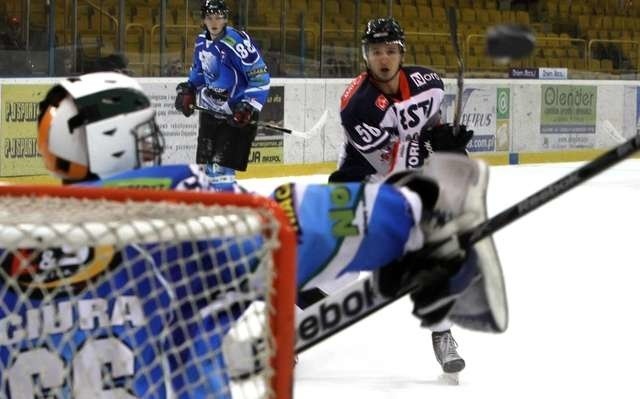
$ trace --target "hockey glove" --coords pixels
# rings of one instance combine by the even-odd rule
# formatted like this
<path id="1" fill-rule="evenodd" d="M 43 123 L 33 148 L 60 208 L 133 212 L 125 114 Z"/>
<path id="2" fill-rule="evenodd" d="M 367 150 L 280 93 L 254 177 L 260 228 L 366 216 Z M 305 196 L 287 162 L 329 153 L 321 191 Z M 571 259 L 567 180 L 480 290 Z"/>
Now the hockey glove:
<path id="1" fill-rule="evenodd" d="M 445 124 L 433 127 L 425 127 L 420 133 L 420 139 L 423 155 L 426 159 L 432 152 L 450 152 L 466 154 L 466 147 L 473 135 L 473 130 L 467 130 L 466 125 L 460 125 L 455 133 L 454 125 L 449 124 Z"/>
<path id="2" fill-rule="evenodd" d="M 241 101 L 234 106 L 232 118 L 229 120 L 229 124 L 235 127 L 245 127 L 250 124 L 254 116 L 257 111 L 252 105 L 245 101 Z"/>
<path id="3" fill-rule="evenodd" d="M 176 93 L 175 106 L 176 110 L 181 112 L 187 117 L 191 116 L 194 112 L 193 107 L 195 100 L 195 92 L 192 86 L 187 82 L 181 82 L 176 88 Z"/>

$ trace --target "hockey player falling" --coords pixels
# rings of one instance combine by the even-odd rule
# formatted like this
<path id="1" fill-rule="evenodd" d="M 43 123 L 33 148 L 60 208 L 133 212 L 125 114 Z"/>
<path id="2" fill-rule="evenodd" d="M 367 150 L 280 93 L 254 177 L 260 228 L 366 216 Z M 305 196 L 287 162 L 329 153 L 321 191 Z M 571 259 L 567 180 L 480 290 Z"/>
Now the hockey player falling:
<path id="1" fill-rule="evenodd" d="M 433 323 L 447 316 L 462 326 L 482 331 L 501 332 L 507 328 L 507 306 L 500 265 L 491 238 L 483 240 L 471 250 L 461 249 L 455 236 L 486 219 L 485 202 L 489 168 L 482 162 L 451 154 L 430 157 L 424 168 L 393 175 L 383 183 L 306 184 L 291 183 L 274 188 L 273 197 L 282 201 L 290 198 L 299 235 L 297 284 L 319 284 L 349 272 L 372 271 L 376 277 L 375 295 L 392 295 L 410 284 L 418 283 L 421 287 L 412 295 L 415 315 L 427 309 Z M 131 78 L 113 73 L 97 73 L 63 80 L 49 92 L 41 104 L 41 112 L 38 120 L 39 148 L 48 170 L 69 182 L 102 186 L 143 187 L 147 184 L 168 189 L 209 189 L 208 176 L 196 165 L 159 165 L 163 140 L 155 122 L 154 113 L 139 84 Z M 225 358 L 205 359 L 195 357 L 178 362 L 169 362 L 175 386 L 186 398 L 205 397 L 227 383 L 232 370 L 220 371 Z M 146 383 L 143 379 L 123 380 L 129 390 L 139 397 L 161 396 L 163 387 Z M 126 341 L 135 335 L 139 347 L 152 338 L 148 331 L 133 324 L 119 337 Z M 199 342 L 207 338 L 211 351 L 220 345 L 220 330 L 200 331 Z M 163 363 L 160 357 L 144 356 L 131 363 L 148 370 Z M 71 357 L 82 347 L 83 335 L 93 333 L 84 329 L 69 346 L 63 356 Z M 102 293 L 106 298 L 123 293 L 115 282 L 103 282 L 113 288 Z M 188 379 L 198 381 L 196 393 L 189 394 L 181 383 Z M 36 350 L 27 338 L 19 341 L 21 350 Z M 24 309 L 4 307 L 3 311 L 20 314 Z M 2 357 L 0 367 L 6 371 L 8 357 Z M 33 374 L 47 373 L 45 364 Z M 216 323 L 227 325 L 228 321 L 216 319 Z M 194 278 L 209 271 L 201 269 Z M 128 290 L 136 291 L 136 286 L 127 285 Z M 179 299 L 188 304 L 189 296 Z M 171 330 L 171 325 L 156 327 Z M 160 187 L 152 183 L 164 181 Z"/>

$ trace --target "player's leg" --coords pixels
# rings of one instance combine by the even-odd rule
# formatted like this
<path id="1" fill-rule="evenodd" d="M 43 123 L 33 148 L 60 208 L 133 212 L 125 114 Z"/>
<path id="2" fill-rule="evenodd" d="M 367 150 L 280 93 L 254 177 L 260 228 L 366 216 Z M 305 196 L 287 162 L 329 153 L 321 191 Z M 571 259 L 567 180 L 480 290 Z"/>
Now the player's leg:
<path id="1" fill-rule="evenodd" d="M 376 275 L 382 293 L 388 295 L 412 283 L 417 283 L 420 287 L 410 295 L 414 303 L 414 313 L 425 325 L 434 325 L 447 318 L 457 324 L 469 329 L 498 332 L 506 330 L 508 318 L 506 298 L 500 262 L 491 237 L 478 242 L 470 251 L 461 247 L 457 239 L 458 234 L 469 230 L 486 220 L 486 192 L 488 181 L 488 168 L 484 163 L 459 156 L 444 154 L 434 154 L 425 165 L 422 175 L 408 173 L 395 179 L 395 184 L 408 187 L 417 193 L 425 192 L 423 202 L 426 207 L 422 225 L 425 236 L 425 246 L 419 250 L 407 254 L 402 258 L 383 268 Z M 439 191 L 434 202 L 432 188 L 425 182 L 427 178 L 438 183 Z"/>
<path id="2" fill-rule="evenodd" d="M 450 278 L 445 291 L 454 300 L 441 308 L 442 321 L 446 316 L 454 323 L 468 329 L 493 332 L 505 331 L 508 321 L 508 309 L 501 265 L 492 236 L 475 244 L 471 250 L 467 252 L 465 260 L 456 274 Z M 460 232 L 467 231 L 487 219 L 486 200 L 489 172 L 488 166 L 480 161 L 468 160 L 476 167 L 470 169 L 465 165 L 464 158 L 441 154 L 426 165 L 425 174 L 436 179 L 445 189 L 440 195 L 435 206 L 435 210 L 443 210 L 457 216 L 442 226 L 439 230 L 440 235 L 447 236 L 447 228 Z M 429 307 L 420 307 L 417 301 L 414 312 L 418 316 L 425 317 Z M 461 196 L 460 187 L 464 187 L 465 175 L 469 182 L 465 193 Z M 431 235 L 430 240 L 437 240 L 438 233 Z M 432 318 L 430 323 L 436 323 L 438 319 Z M 417 299 L 421 296 L 417 294 L 412 296 Z"/>
<path id="3" fill-rule="evenodd" d="M 466 260 L 461 269 L 449 282 L 450 291 L 456 298 L 455 302 L 448 312 L 446 317 L 455 324 L 468 329 L 489 332 L 501 332 L 506 330 L 508 322 L 508 307 L 501 263 L 492 236 L 476 243 L 467 254 Z M 470 225 L 476 226 L 487 219 L 486 198 L 489 174 L 489 169 L 487 165 L 479 161 L 473 161 L 477 166 L 477 178 L 474 183 L 470 185 L 463 202 L 459 227 L 460 231 L 467 231 Z M 450 179 L 456 168 L 454 165 L 446 166 L 451 159 L 435 167 L 428 168 L 426 173 L 436 175 L 442 181 Z M 445 205 L 445 209 L 454 209 L 458 205 L 454 204 Z M 455 192 L 455 184 L 448 184 L 449 190 Z M 467 217 L 471 218 L 466 221 L 462 220 Z"/>
<path id="4" fill-rule="evenodd" d="M 208 163 L 205 167 L 205 172 L 210 180 L 210 187 L 213 191 L 234 192 L 237 185 L 235 170 L 227 167 L 222 166 L 216 163 Z"/>
<path id="5" fill-rule="evenodd" d="M 251 146 L 257 134 L 257 124 L 253 123 L 243 127 L 237 127 L 224 123 L 219 128 L 216 132 L 214 154 L 213 161 L 219 165 L 237 171 L 246 171 L 248 164 L 251 150 Z"/>
<path id="6" fill-rule="evenodd" d="M 437 360 L 445 373 L 456 373 L 462 371 L 465 367 L 465 361 L 459 354 L 457 350 L 458 345 L 451 332 L 452 323 L 449 319 L 445 319 L 440 322 L 433 325 L 422 325 L 428 328 L 432 331 L 432 346 Z"/>
<path id="7" fill-rule="evenodd" d="M 196 154 L 196 164 L 205 165 L 205 172 L 210 179 L 211 187 L 214 191 L 241 191 L 236 182 L 236 170 L 246 171 L 250 149 L 256 132 L 256 125 L 240 128 L 232 127 L 224 120 L 205 113 L 200 113 L 200 124 Z"/>
<path id="8" fill-rule="evenodd" d="M 216 141 L 216 134 L 222 124 L 226 124 L 225 120 L 218 119 L 211 115 L 201 111 L 199 114 L 199 125 L 196 152 L 196 163 L 200 165 L 205 165 L 213 162 L 216 146 L 215 139 Z"/>

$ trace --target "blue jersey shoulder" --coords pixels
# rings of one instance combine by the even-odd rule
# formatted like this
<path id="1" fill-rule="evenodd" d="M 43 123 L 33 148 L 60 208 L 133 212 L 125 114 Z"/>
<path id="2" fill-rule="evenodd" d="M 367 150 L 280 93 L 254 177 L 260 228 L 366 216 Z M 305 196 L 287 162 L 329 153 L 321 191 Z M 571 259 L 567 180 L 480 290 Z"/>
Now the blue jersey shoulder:
<path id="1" fill-rule="evenodd" d="M 202 32 L 196 36 L 195 44 L 194 47 L 196 48 L 202 46 L 204 46 L 206 43 L 207 37 L 206 32 Z"/>
<path id="2" fill-rule="evenodd" d="M 136 169 L 114 175 L 104 179 L 91 182 L 81 183 L 84 185 L 103 187 L 138 188 L 144 189 L 179 190 L 219 191 L 204 172 L 204 171 L 199 165 L 191 164 L 181 164 L 179 165 L 167 165 Z"/>
<path id="3" fill-rule="evenodd" d="M 246 32 L 237 30 L 231 27 L 226 27 L 226 33 L 220 40 L 221 44 L 232 50 L 233 56 L 245 65 L 253 65 L 257 62 L 262 62 L 260 55 L 255 46 L 252 40 Z"/>

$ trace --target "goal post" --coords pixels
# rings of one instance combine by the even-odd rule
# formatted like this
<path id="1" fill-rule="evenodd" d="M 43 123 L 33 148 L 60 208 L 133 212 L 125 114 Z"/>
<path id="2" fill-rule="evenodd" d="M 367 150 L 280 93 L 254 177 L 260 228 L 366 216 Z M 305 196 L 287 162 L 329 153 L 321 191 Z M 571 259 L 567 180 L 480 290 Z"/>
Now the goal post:
<path id="1" fill-rule="evenodd" d="M 8 398 L 54 397 L 95 398 L 108 392 L 118 398 L 291 398 L 293 390 L 296 253 L 296 234 L 282 209 L 271 199 L 251 194 L 242 194 L 61 186 L 0 185 L 0 396 Z"/>

